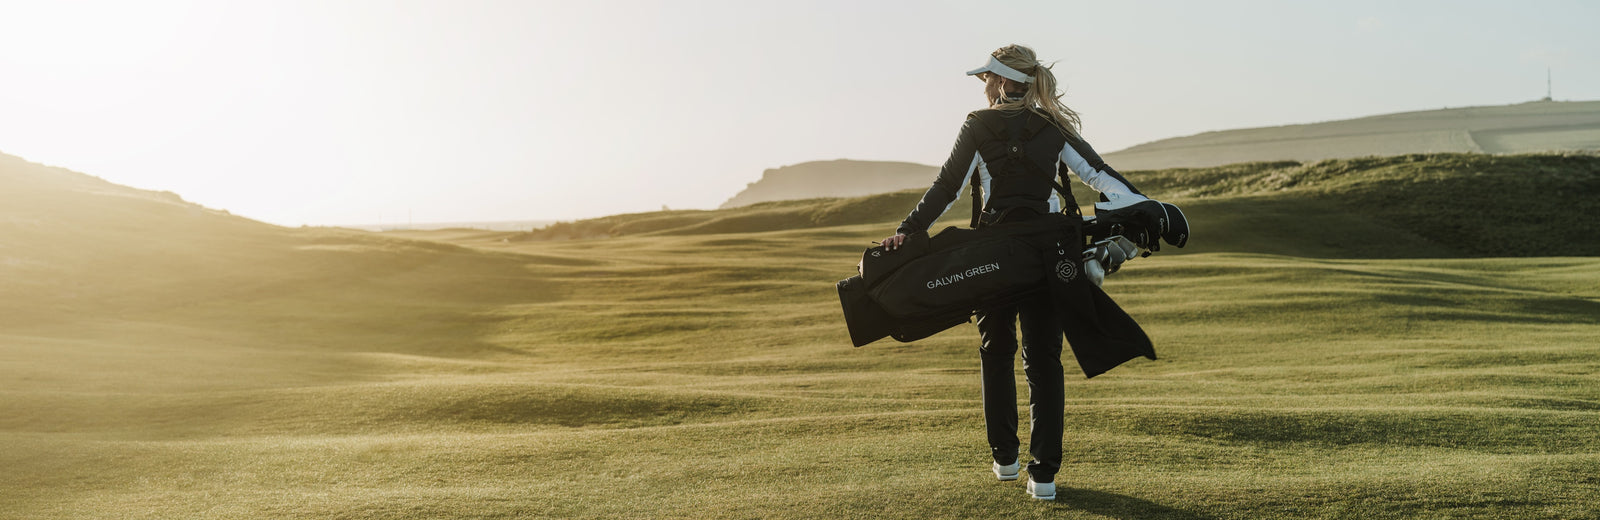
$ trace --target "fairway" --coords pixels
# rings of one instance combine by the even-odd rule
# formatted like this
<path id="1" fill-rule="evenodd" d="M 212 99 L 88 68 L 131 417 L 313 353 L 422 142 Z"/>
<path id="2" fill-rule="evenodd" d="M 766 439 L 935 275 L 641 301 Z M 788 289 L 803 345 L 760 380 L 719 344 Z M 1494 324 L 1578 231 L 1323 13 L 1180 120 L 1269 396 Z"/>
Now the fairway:
<path id="1" fill-rule="evenodd" d="M 1056 502 L 1031 501 L 1020 482 L 996 482 L 990 471 L 980 411 L 976 330 L 967 324 L 923 341 L 850 347 L 832 283 L 851 274 L 861 251 L 892 228 L 893 220 L 753 232 L 660 232 L 600 239 L 531 241 L 522 233 L 458 230 L 393 233 L 277 228 L 123 193 L 105 210 L 144 227 L 132 236 L 101 214 L 6 220 L 7 256 L 0 361 L 0 514 L 4 518 L 1418 518 L 1595 518 L 1600 500 L 1600 257 L 1369 258 L 1317 241 L 1251 249 L 1253 235 L 1196 227 L 1193 250 L 1170 250 L 1130 263 L 1105 286 L 1155 340 L 1159 361 L 1138 359 L 1090 381 L 1068 363 L 1065 458 Z M 1228 196 L 1179 199 L 1197 223 L 1227 221 Z M 1295 207 L 1284 199 L 1246 199 L 1269 222 Z M 124 252 L 115 263 L 83 252 L 101 246 Z M 1378 225 L 1338 214 L 1349 225 Z M 1326 201 L 1303 207 L 1332 212 Z"/>
<path id="2" fill-rule="evenodd" d="M 974 330 L 967 325 L 915 344 L 881 343 L 850 349 L 832 301 L 832 283 L 881 226 L 864 225 L 816 231 L 537 243 L 483 248 L 527 254 L 525 273 L 559 296 L 477 309 L 475 326 L 436 340 L 483 344 L 479 353 L 464 357 L 354 353 L 359 378 L 209 392 L 8 393 L 3 475 L 4 517 L 330 517 L 953 517 L 970 516 L 1176 518 L 1481 516 L 1583 518 L 1595 512 L 1600 457 L 1600 259 L 1339 261 L 1221 253 L 1154 257 L 1133 262 L 1107 286 L 1157 340 L 1161 361 L 1138 360 L 1096 379 L 1068 378 L 1067 465 L 1057 479 L 1063 496 L 1053 504 L 1027 500 L 1019 483 L 998 483 L 989 475 L 978 404 Z M 63 415 L 112 401 L 115 414 Z"/>

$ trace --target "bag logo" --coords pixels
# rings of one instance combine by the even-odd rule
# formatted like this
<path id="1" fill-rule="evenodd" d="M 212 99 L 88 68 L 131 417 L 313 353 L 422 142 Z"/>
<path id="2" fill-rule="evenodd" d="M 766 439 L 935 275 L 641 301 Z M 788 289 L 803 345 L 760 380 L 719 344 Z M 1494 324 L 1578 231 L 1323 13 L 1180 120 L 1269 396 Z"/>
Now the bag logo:
<path id="1" fill-rule="evenodd" d="M 1061 281 L 1069 283 L 1075 279 L 1078 273 L 1078 270 L 1075 263 L 1069 260 L 1061 260 L 1056 266 L 1056 275 Z"/>
<path id="2" fill-rule="evenodd" d="M 1001 268 L 999 263 L 991 263 L 981 265 L 968 269 L 964 272 L 960 272 L 928 281 L 925 285 L 928 289 L 932 289 L 957 283 L 974 277 L 980 275 L 997 271 Z"/>

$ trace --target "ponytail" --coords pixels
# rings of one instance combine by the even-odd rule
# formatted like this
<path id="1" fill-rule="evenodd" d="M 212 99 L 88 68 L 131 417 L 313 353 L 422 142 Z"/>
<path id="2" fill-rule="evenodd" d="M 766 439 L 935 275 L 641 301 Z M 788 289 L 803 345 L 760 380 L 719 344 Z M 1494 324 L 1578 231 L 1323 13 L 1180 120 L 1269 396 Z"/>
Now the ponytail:
<path id="1" fill-rule="evenodd" d="M 1071 137 L 1080 137 L 1081 120 L 1077 112 L 1066 106 L 1061 100 L 1062 94 L 1058 92 L 1058 83 L 1050 67 L 1042 64 L 1038 61 L 1033 50 L 1023 46 L 1012 44 L 994 51 L 991 55 L 1007 66 L 1029 75 L 1032 81 L 1025 83 L 1027 88 L 1021 101 L 1008 101 L 1003 97 L 994 104 L 993 108 L 1008 111 L 1033 110 L 1043 115 L 1062 131 Z"/>

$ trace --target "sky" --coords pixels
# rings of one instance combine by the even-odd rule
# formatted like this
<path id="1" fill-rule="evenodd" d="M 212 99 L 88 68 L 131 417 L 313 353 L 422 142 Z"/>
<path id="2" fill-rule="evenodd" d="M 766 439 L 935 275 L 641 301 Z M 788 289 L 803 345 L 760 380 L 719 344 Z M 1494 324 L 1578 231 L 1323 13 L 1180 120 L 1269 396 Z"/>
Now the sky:
<path id="1" fill-rule="evenodd" d="M 1600 1 L 1035 1 L 568 1 L 398 0 L 144 1 L 0 0 L 0 152 L 139 188 L 172 191 L 195 203 L 286 226 L 571 219 L 663 209 L 714 208 L 770 169 L 812 160 L 851 159 L 942 163 L 967 112 L 983 107 L 982 84 L 963 73 L 984 63 L 990 51 L 1012 42 L 1033 47 L 1065 86 L 1065 101 L 1082 115 L 1084 136 L 1101 152 L 1205 131 L 1326 121 L 1404 111 L 1517 103 L 1544 97 L 1548 68 L 1556 100 L 1600 100 Z"/>

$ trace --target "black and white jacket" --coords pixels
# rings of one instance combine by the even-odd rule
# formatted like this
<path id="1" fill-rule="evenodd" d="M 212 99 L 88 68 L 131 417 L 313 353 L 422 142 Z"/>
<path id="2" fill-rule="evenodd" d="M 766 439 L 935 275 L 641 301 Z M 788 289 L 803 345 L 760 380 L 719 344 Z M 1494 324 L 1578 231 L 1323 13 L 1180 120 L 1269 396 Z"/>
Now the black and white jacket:
<path id="1" fill-rule="evenodd" d="M 974 174 L 979 177 L 984 211 L 1002 211 L 1013 208 L 1027 208 L 1037 212 L 1057 212 L 1074 201 L 1063 201 L 1052 187 L 1052 181 L 1059 177 L 1062 186 L 1067 186 L 1066 171 L 1073 173 L 1084 183 L 1118 206 L 1146 199 L 1129 181 L 1106 164 L 1087 142 L 1056 127 L 1044 116 L 1032 110 L 1004 111 L 990 108 L 969 113 L 951 153 L 936 179 L 915 208 L 897 229 L 897 233 L 906 234 L 927 230 L 950 206 Z"/>

